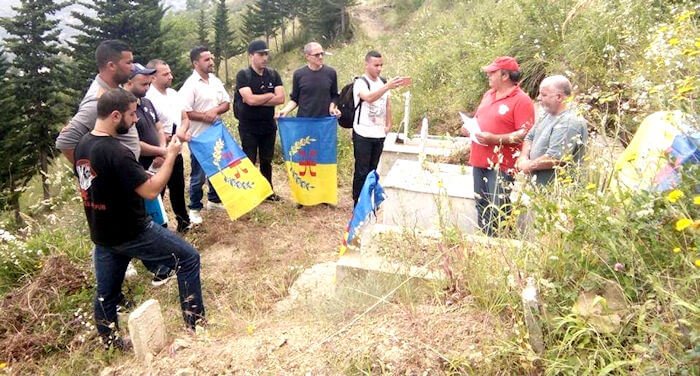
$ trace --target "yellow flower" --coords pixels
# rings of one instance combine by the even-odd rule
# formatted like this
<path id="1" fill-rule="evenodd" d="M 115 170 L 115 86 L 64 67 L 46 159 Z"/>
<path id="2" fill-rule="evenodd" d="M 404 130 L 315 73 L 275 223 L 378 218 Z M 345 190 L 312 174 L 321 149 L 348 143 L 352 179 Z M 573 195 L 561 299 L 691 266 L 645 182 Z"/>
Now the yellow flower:
<path id="1" fill-rule="evenodd" d="M 669 45 L 674 46 L 679 44 L 680 43 L 680 39 L 676 37 L 674 37 L 669 40 Z"/>
<path id="2" fill-rule="evenodd" d="M 700 268 L 700 259 L 696 259 L 694 262 L 694 264 L 695 266 Z"/>
<path id="3" fill-rule="evenodd" d="M 687 228 L 693 224 L 693 220 L 688 218 L 682 218 L 677 221 L 675 225 L 675 229 L 678 231 L 682 231 Z"/>
<path id="4" fill-rule="evenodd" d="M 3 369 L 7 367 L 7 363 L 5 362 L 0 362 L 0 369 Z"/>
<path id="5" fill-rule="evenodd" d="M 594 183 L 590 183 L 585 187 L 587 191 L 588 190 L 592 190 L 596 188 L 596 184 Z"/>
<path id="6" fill-rule="evenodd" d="M 675 247 L 674 249 L 673 247 L 673 252 L 675 253 L 679 253 L 681 252 L 681 248 L 679 247 Z"/>
<path id="7" fill-rule="evenodd" d="M 676 189 L 672 191 L 667 195 L 667 200 L 672 203 L 674 203 L 685 196 L 683 192 L 681 190 L 677 189 Z"/>
<path id="8" fill-rule="evenodd" d="M 252 335 L 256 329 L 254 324 L 248 324 L 246 328 L 248 335 Z"/>
<path id="9" fill-rule="evenodd" d="M 693 200 L 693 203 L 696 205 L 700 205 L 700 195 L 696 195 Z"/>

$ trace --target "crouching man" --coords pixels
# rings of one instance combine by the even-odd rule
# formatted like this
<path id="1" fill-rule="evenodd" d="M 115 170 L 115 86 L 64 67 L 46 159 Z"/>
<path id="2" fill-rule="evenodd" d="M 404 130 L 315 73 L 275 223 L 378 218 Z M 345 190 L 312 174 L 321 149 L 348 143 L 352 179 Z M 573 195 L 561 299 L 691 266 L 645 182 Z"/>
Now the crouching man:
<path id="1" fill-rule="evenodd" d="M 187 327 L 193 329 L 198 320 L 203 319 L 204 313 L 200 280 L 200 260 L 198 252 L 188 243 L 170 231 L 153 223 L 145 213 L 143 198 L 153 199 L 161 192 L 168 181 L 181 146 L 178 138 L 174 137 L 168 146 L 165 161 L 157 174 L 149 176 L 130 151 L 117 140 L 115 136 L 127 133 L 137 120 L 137 97 L 118 87 L 105 92 L 97 101 L 97 119 L 94 129 L 80 140 L 75 150 L 74 170 L 79 180 L 80 190 L 92 240 L 95 244 L 95 266 L 97 293 L 94 302 L 94 315 L 98 331 L 106 346 L 124 349 L 129 345 L 118 335 L 117 307 L 126 268 L 133 257 L 149 263 L 166 266 L 176 271 L 182 312 Z"/>

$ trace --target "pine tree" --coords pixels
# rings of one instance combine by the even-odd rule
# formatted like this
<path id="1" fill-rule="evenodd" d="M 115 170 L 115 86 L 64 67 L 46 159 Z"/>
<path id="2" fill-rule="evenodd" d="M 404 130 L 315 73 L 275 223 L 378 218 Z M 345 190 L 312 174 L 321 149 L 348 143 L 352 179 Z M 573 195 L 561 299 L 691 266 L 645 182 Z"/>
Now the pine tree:
<path id="1" fill-rule="evenodd" d="M 341 40 L 346 40 L 352 38 L 352 29 L 350 25 L 348 8 L 356 4 L 357 0 L 308 0 L 308 7 L 301 16 L 302 23 L 314 37 L 330 41 Z"/>
<path id="2" fill-rule="evenodd" d="M 215 70 L 218 74 L 220 64 L 223 62 L 225 70 L 225 83 L 229 85 L 229 75 L 227 62 L 228 58 L 234 51 L 234 41 L 235 37 L 229 26 L 229 14 L 228 9 L 224 0 L 219 0 L 216 7 L 213 26 L 214 30 L 214 38 L 213 49 L 212 51 L 215 57 Z"/>
<path id="3" fill-rule="evenodd" d="M 94 59 L 94 52 L 99 43 L 108 39 L 119 39 L 130 45 L 133 50 L 134 61 L 145 64 L 151 59 L 158 58 L 167 61 L 174 72 L 186 72 L 187 68 L 181 66 L 177 57 L 180 51 L 169 44 L 166 37 L 171 31 L 171 25 L 163 25 L 162 20 L 167 9 L 161 5 L 159 0 L 141 0 L 137 2 L 126 0 L 95 0 L 91 2 L 81 3 L 96 15 L 91 17 L 87 12 L 72 12 L 73 17 L 79 20 L 79 24 L 70 26 L 81 33 L 69 44 L 73 50 L 72 55 L 76 63 L 77 72 L 74 84 L 75 89 L 83 91 L 87 88 L 90 81 L 97 72 Z M 174 77 L 184 77 L 179 74 Z"/>
<path id="4" fill-rule="evenodd" d="M 16 183 L 23 184 L 36 173 L 41 173 L 44 199 L 50 198 L 47 170 L 49 162 L 55 154 L 54 141 L 60 127 L 67 117 L 67 108 L 61 97 L 66 69 L 59 56 L 61 49 L 58 38 L 60 32 L 57 27 L 59 22 L 53 16 L 67 5 L 48 0 L 22 0 L 19 6 L 11 8 L 16 12 L 14 17 L 0 19 L 0 25 L 10 34 L 6 39 L 6 48 L 16 56 L 12 62 L 12 74 L 9 75 L 14 94 L 14 103 L 20 115 L 17 119 L 16 130 L 6 140 L 3 136 L 3 148 L 10 148 L 18 152 L 22 150 L 25 154 L 16 154 L 9 160 L 21 166 L 13 178 Z M 29 158 L 24 161 L 14 161 L 24 157 Z"/>
<path id="5" fill-rule="evenodd" d="M 0 139 L 4 145 L 0 150 L 0 210 L 12 209 L 15 214 L 15 222 L 21 222 L 19 202 L 20 192 L 17 188 L 23 185 L 32 176 L 28 173 L 35 164 L 29 157 L 26 149 L 25 140 L 21 138 L 26 136 L 19 127 L 19 120 L 21 115 L 17 108 L 14 96 L 14 86 L 10 76 L 10 64 L 7 59 L 5 51 L 0 47 L 0 109 Z"/>
<path id="6" fill-rule="evenodd" d="M 206 15 L 206 11 L 204 7 L 200 8 L 197 23 L 197 34 L 198 44 L 204 46 L 208 46 L 209 42 L 208 39 L 209 29 L 208 24 L 208 20 Z"/>

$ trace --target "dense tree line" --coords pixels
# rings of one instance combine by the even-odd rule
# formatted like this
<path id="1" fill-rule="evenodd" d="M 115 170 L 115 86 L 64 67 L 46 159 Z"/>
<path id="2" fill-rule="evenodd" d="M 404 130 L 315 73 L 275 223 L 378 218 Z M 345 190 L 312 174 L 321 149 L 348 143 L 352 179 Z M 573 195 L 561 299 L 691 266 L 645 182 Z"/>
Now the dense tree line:
<path id="1" fill-rule="evenodd" d="M 179 19 L 188 23 L 163 22 L 168 9 L 158 0 L 98 0 L 77 2 L 90 11 L 72 11 L 77 23 L 69 26 L 79 32 L 67 45 L 59 43 L 58 21 L 54 15 L 70 3 L 53 0 L 21 0 L 21 4 L 13 8 L 15 16 L 0 19 L 0 24 L 9 34 L 0 49 L 0 135 L 4 147 L 0 151 L 0 211 L 9 207 L 19 214 L 19 193 L 31 178 L 38 174 L 42 177 L 44 198 L 49 198 L 48 167 L 56 153 L 54 143 L 59 130 L 63 127 L 97 72 L 94 56 L 95 47 L 105 39 L 121 39 L 132 47 L 136 62 L 145 63 L 156 57 L 169 62 L 175 77 L 175 85 L 185 80 L 192 70 L 185 56 L 195 44 L 209 45 L 217 59 L 217 69 L 223 61 L 225 81 L 230 84 L 227 58 L 244 52 L 247 42 L 256 38 L 274 39 L 278 51 L 299 36 L 298 43 L 313 39 L 329 42 L 350 37 L 352 33 L 349 24 L 348 10 L 357 0 L 254 0 L 241 11 L 236 24 L 231 23 L 233 14 L 227 7 L 226 0 L 187 0 L 187 9 Z M 183 38 L 182 31 L 191 36 Z"/>

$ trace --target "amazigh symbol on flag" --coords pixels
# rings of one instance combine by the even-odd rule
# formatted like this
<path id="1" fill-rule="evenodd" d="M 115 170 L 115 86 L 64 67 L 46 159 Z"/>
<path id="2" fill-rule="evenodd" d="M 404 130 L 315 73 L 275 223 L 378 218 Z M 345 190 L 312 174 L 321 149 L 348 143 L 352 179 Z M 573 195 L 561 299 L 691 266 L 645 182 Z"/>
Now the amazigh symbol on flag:
<path id="1" fill-rule="evenodd" d="M 337 121 L 335 117 L 315 118 L 303 118 L 283 117 L 278 120 L 280 139 L 292 196 L 295 202 L 304 205 L 314 205 L 322 203 L 337 204 Z"/>
<path id="2" fill-rule="evenodd" d="M 220 119 L 206 130 L 190 141 L 189 147 L 221 199 L 231 219 L 236 219 L 254 208 L 272 193 L 272 189 L 269 183 L 254 165 L 231 136 Z"/>

